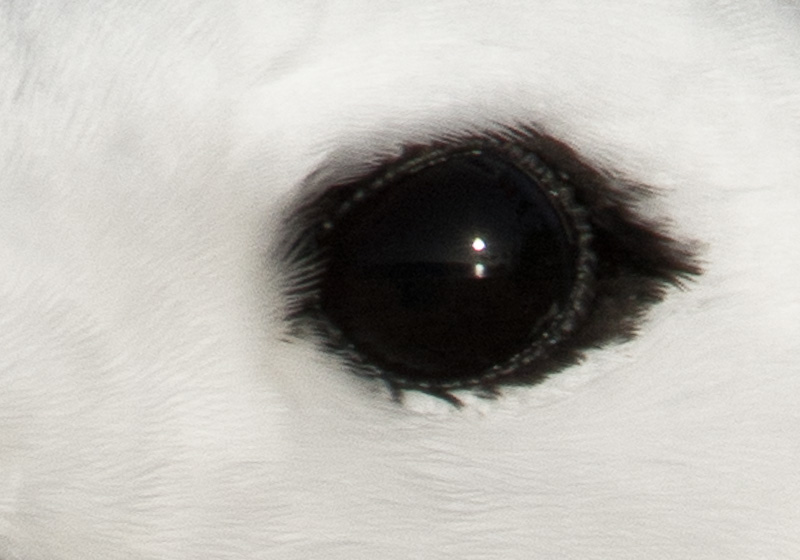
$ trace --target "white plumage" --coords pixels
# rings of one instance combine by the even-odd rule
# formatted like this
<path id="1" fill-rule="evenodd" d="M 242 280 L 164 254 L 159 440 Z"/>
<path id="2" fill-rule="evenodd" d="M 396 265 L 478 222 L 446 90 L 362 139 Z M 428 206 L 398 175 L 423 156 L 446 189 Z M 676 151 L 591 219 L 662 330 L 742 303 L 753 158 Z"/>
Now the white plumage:
<path id="1" fill-rule="evenodd" d="M 89 1 L 0 1 L 0 539 L 2 560 L 369 559 L 791 559 L 800 558 L 800 296 L 800 5 L 790 1 L 422 1 Z M 352 177 L 408 143 L 531 125 L 573 146 L 586 160 L 659 191 L 658 205 L 639 209 L 645 216 L 669 220 L 673 235 L 702 243 L 705 272 L 686 292 L 676 291 L 652 310 L 636 340 L 591 351 L 584 362 L 535 387 L 508 390 L 495 402 L 468 396 L 463 411 L 419 394 L 398 407 L 377 385 L 354 377 L 313 346 L 283 343 L 281 270 L 273 259 L 278 227 L 311 176 Z"/>

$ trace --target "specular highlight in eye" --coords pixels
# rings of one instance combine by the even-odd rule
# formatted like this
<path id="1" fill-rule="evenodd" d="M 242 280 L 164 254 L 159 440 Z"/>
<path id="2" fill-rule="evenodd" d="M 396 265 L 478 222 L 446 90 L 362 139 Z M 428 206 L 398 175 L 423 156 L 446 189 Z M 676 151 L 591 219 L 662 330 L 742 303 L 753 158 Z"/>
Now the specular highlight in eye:
<path id="1" fill-rule="evenodd" d="M 328 265 L 321 279 L 321 309 L 361 353 L 405 382 L 436 385 L 472 378 L 526 349 L 533 341 L 558 327 L 578 283 L 578 260 L 582 250 L 579 218 L 563 209 L 557 197 L 547 192 L 541 183 L 500 154 L 481 149 L 420 159 L 377 180 L 377 187 L 359 192 L 321 238 Z"/>

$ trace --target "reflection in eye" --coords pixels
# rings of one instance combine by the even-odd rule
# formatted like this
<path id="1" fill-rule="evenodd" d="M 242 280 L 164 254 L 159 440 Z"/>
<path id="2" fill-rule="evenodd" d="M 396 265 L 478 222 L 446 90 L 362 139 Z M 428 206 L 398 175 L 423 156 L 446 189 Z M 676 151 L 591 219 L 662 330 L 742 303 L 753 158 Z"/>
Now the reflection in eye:
<path id="1" fill-rule="evenodd" d="M 316 338 L 326 350 L 340 356 L 356 374 L 383 380 L 398 399 L 406 389 L 423 391 L 460 404 L 451 391 L 470 388 L 483 395 L 496 395 L 502 385 L 534 383 L 580 359 L 582 350 L 632 337 L 646 308 L 663 298 L 669 286 L 700 272 L 692 251 L 639 218 L 630 208 L 637 199 L 651 195 L 645 188 L 613 180 L 588 166 L 564 145 L 530 131 L 507 138 L 489 137 L 412 148 L 361 179 L 323 187 L 320 194 L 302 202 L 286 231 L 294 251 L 284 256 L 294 268 L 315 271 L 289 289 L 293 305 L 287 317 L 294 336 Z"/>

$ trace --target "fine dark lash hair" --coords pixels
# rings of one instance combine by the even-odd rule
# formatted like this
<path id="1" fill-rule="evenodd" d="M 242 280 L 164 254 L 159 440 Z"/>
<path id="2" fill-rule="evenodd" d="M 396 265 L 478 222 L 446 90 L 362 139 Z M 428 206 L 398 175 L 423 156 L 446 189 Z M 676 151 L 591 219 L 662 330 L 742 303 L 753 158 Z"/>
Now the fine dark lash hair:
<path id="1" fill-rule="evenodd" d="M 281 230 L 279 248 L 272 256 L 287 273 L 284 279 L 286 340 L 310 339 L 329 352 L 339 357 L 357 376 L 382 380 L 396 402 L 402 402 L 405 391 L 419 391 L 442 399 L 457 407 L 463 404 L 453 391 L 466 389 L 483 398 L 496 398 L 505 386 L 531 386 L 564 369 L 583 361 L 585 351 L 633 339 L 643 324 L 645 314 L 653 305 L 664 300 L 670 288 L 685 289 L 691 280 L 702 273 L 699 243 L 676 240 L 667 233 L 667 224 L 648 221 L 636 211 L 636 207 L 657 197 L 657 191 L 645 185 L 627 180 L 612 172 L 589 165 L 570 146 L 530 128 L 520 128 L 501 134 L 468 137 L 407 147 L 399 154 L 380 162 L 361 177 L 328 183 L 316 176 L 314 192 L 303 196 L 295 203 Z M 340 208 L 363 196 L 366 187 L 389 175 L 401 164 L 430 152 L 450 153 L 475 147 L 496 150 L 511 149 L 530 153 L 546 167 L 547 180 L 566 187 L 577 205 L 583 208 L 590 228 L 594 270 L 588 302 L 579 303 L 578 324 L 561 340 L 536 353 L 535 360 L 521 360 L 516 356 L 476 377 L 445 384 L 424 384 L 407 380 L 369 362 L 325 316 L 320 305 L 319 281 L 325 269 L 324 252 L 320 247 L 319 232 L 335 227 L 335 217 Z"/>

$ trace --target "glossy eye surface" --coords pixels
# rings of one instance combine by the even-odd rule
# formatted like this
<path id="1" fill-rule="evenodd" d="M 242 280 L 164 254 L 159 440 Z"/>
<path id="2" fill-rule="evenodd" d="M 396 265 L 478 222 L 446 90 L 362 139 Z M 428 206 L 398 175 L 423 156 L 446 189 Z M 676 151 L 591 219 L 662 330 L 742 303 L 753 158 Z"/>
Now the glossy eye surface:
<path id="1" fill-rule="evenodd" d="M 476 387 L 492 395 L 502 383 L 531 383 L 580 359 L 582 349 L 632 337 L 647 306 L 662 299 L 668 285 L 699 271 L 691 251 L 639 218 L 630 207 L 647 189 L 619 183 L 583 164 L 569 149 L 538 135 L 529 143 L 487 139 L 412 149 L 363 178 L 327 187 L 302 205 L 303 224 L 293 224 L 292 261 L 314 272 L 289 291 L 296 304 L 288 317 L 296 335 L 319 339 L 326 350 L 339 355 L 357 374 L 383 379 L 397 395 L 400 390 L 420 390 L 458 402 L 450 390 Z"/>
<path id="2" fill-rule="evenodd" d="M 567 198 L 564 191 L 549 192 L 543 184 L 507 155 L 478 149 L 412 159 L 402 170 L 394 170 L 359 193 L 360 200 L 345 205 L 333 226 L 320 238 L 327 251 L 328 267 L 321 281 L 321 308 L 364 355 L 407 382 L 439 384 L 469 379 L 523 351 L 539 338 L 552 338 L 571 317 L 569 301 L 585 296 L 584 277 L 578 282 L 579 256 L 586 252 L 585 225 L 572 204 L 567 211 L 557 195 Z"/>

